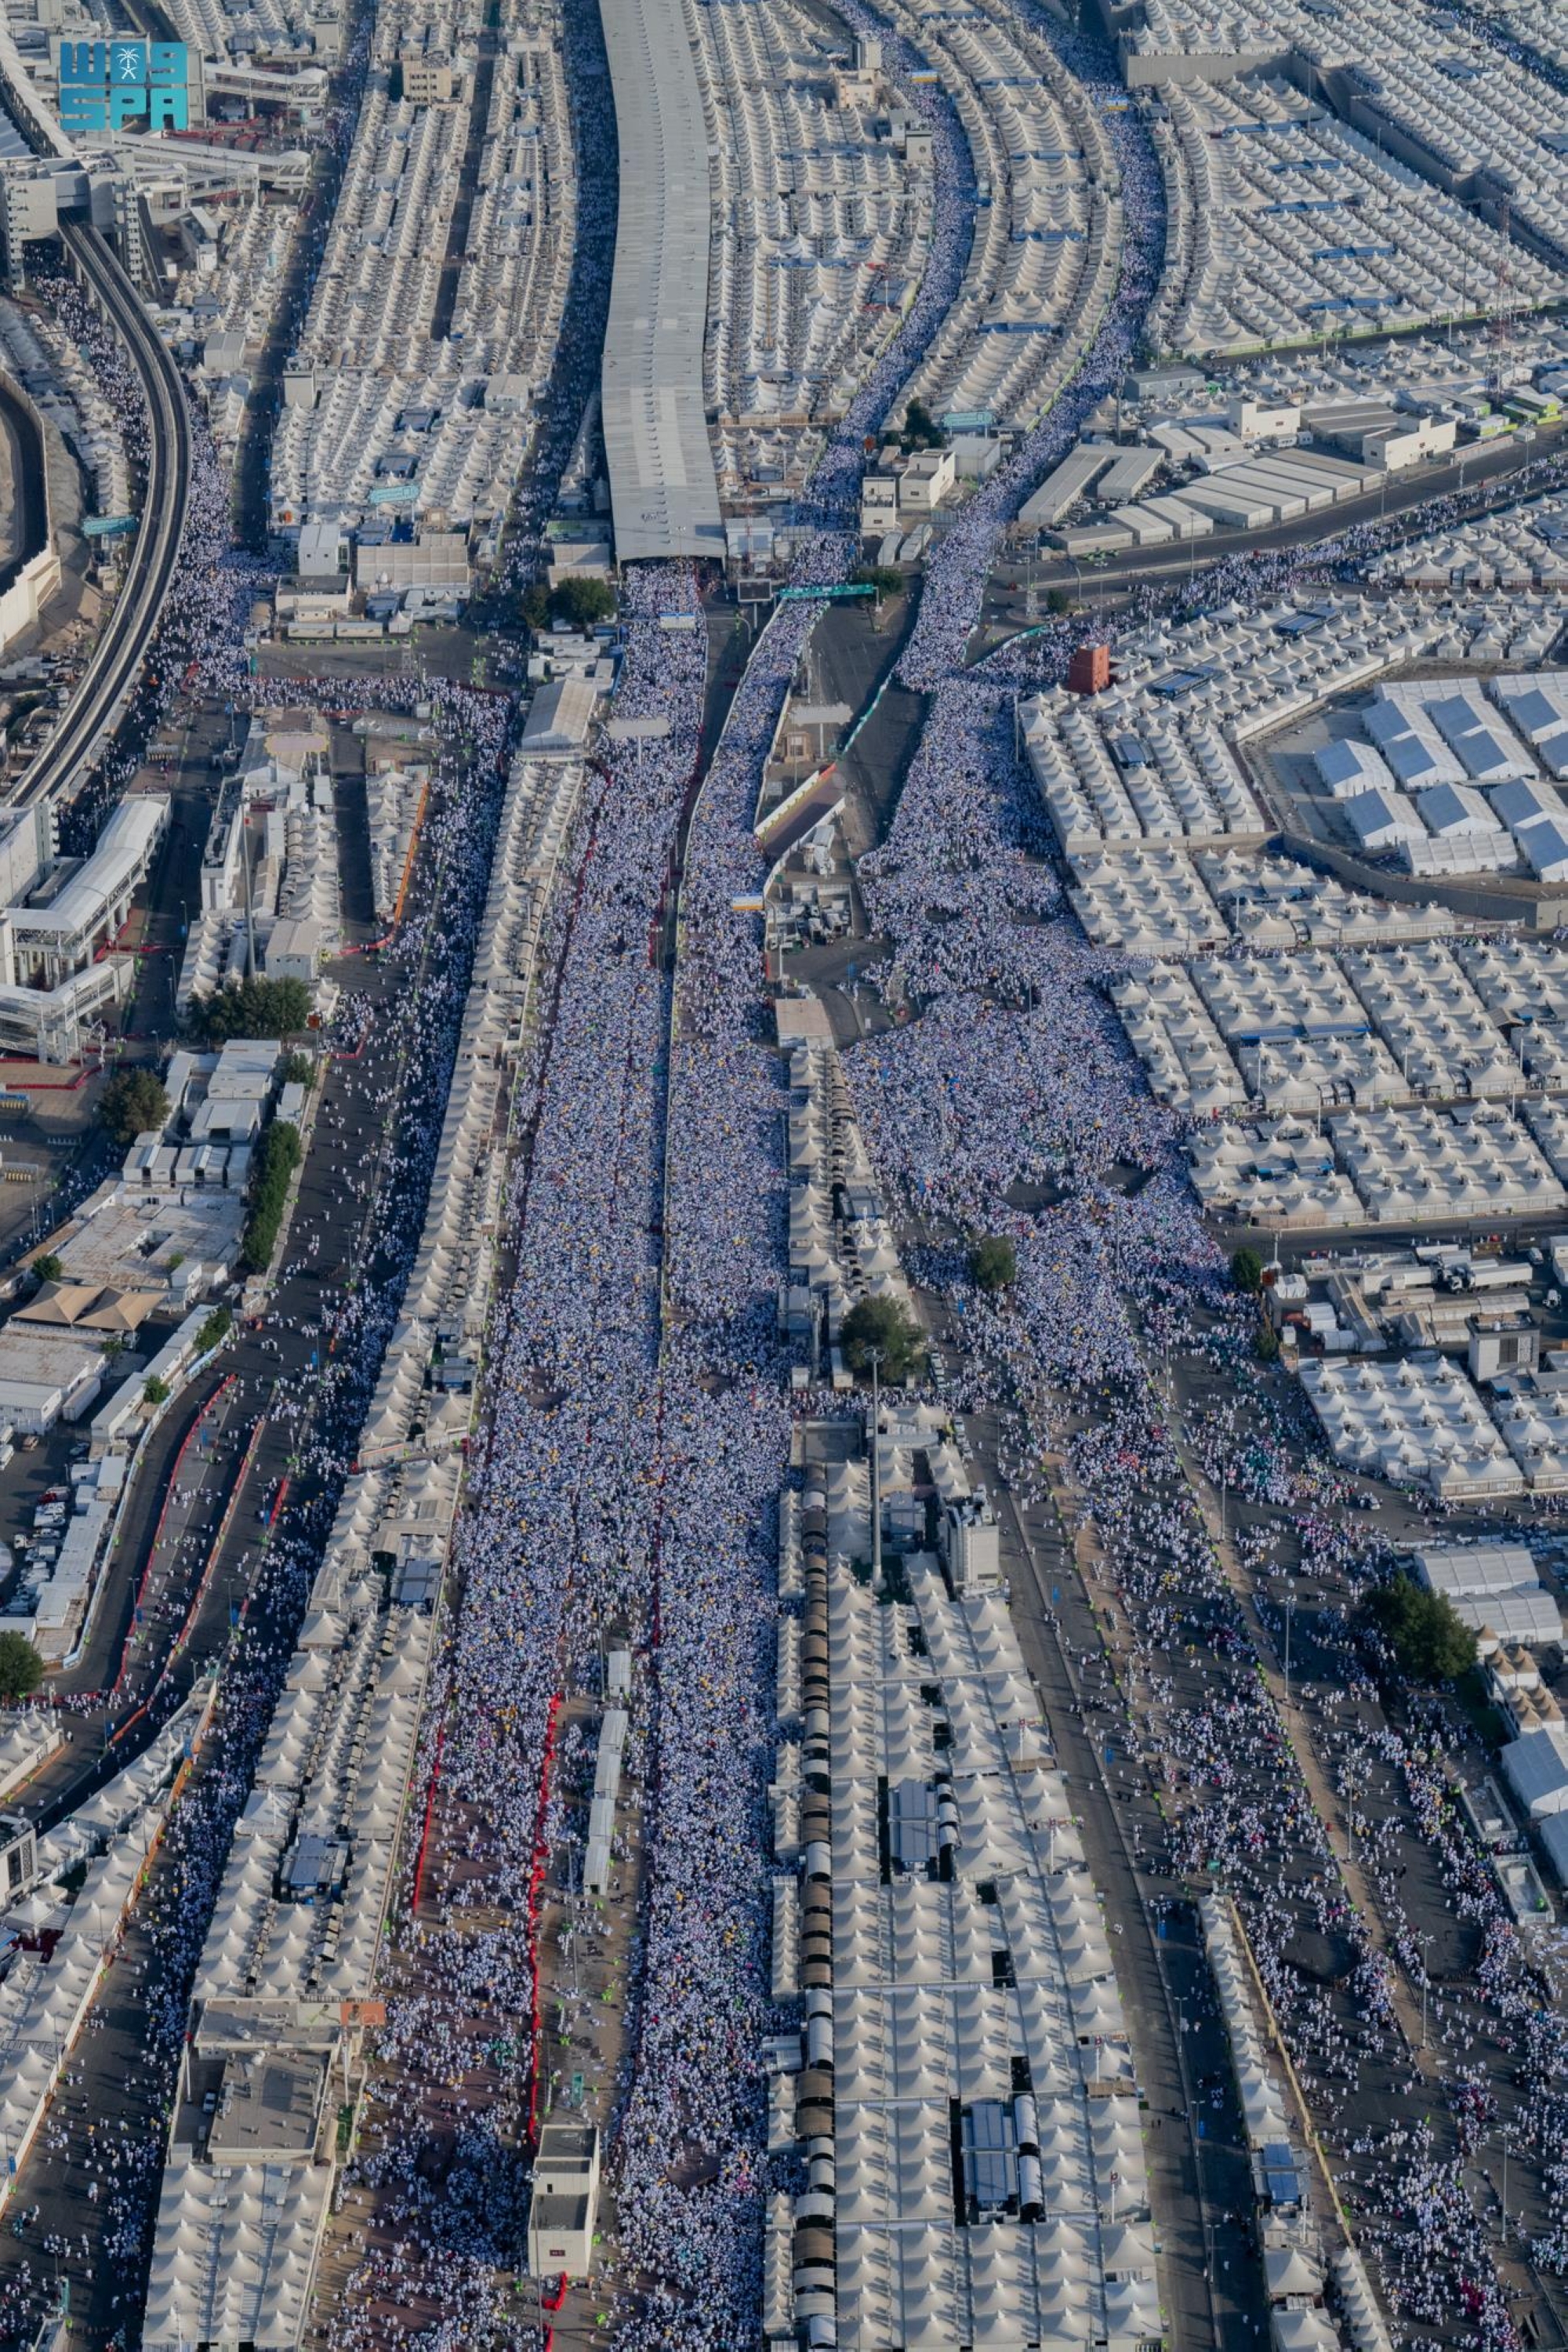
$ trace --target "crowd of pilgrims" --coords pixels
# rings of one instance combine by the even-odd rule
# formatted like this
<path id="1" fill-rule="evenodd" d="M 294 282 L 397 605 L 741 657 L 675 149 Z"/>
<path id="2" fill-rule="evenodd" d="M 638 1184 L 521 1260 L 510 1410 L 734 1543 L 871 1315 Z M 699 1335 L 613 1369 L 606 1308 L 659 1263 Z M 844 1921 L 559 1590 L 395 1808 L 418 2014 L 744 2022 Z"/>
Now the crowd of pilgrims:
<path id="1" fill-rule="evenodd" d="M 1007 1477 L 1026 1511 L 1049 1505 L 1045 1451 L 1060 1449 L 1068 1526 L 1093 1535 L 1129 1627 L 1110 1691 L 1157 1724 L 1143 1759 L 1167 1759 L 1168 1867 L 1222 1884 L 1236 1898 L 1297 2067 L 1330 2136 L 1339 2109 L 1377 2084 L 1394 2118 L 1368 2163 L 1354 2125 L 1338 2141 L 1398 2313 L 1413 2326 L 1460 2317 L 1466 2341 L 1517 2341 L 1483 2231 L 1459 2179 L 1504 2084 L 1518 2205 L 1536 2175 L 1526 2243 L 1543 2270 L 1568 2262 L 1564 2023 L 1542 1993 L 1552 1954 L 1521 1935 L 1437 1765 L 1468 1739 L 1454 1709 L 1395 1727 L 1384 1712 L 1356 1601 L 1390 1561 L 1346 1505 L 1348 1490 L 1255 1361 L 1253 1307 L 1237 1300 L 1182 1173 L 1180 1118 L 1152 1102 L 1101 987 L 1117 960 L 1086 941 L 1045 858 L 1044 815 L 1014 746 L 1011 699 L 982 666 L 938 688 L 885 841 L 858 866 L 868 929 L 890 946 L 868 976 L 889 1018 L 845 1055 L 856 1115 L 915 1246 L 910 1259 L 959 1334 L 960 1396 L 1005 1378 Z M 1246 1534 L 1264 1570 L 1287 1528 L 1300 1578 L 1332 1599 L 1310 1735 L 1338 1788 L 1370 1753 L 1398 1769 L 1377 1815 L 1358 1813 L 1362 1868 L 1376 1905 L 1360 1915 L 1257 1665 L 1254 1635 L 1213 1539 L 1217 1494 L 1253 1506 L 1272 1535 Z M 1415 2071 L 1394 2012 L 1394 1962 L 1419 1992 L 1425 1966 L 1384 1851 L 1413 1838 L 1422 1848 L 1428 1909 L 1452 1921 L 1467 1986 L 1435 2004 L 1434 2038 L 1454 2059 L 1442 2084 Z M 999 1299 L 972 1287 L 963 1237 L 1005 1232 L 1016 1247 L 1017 1278 Z M 1200 1371 L 1225 1400 L 1174 1410 L 1172 1363 Z M 1265 1594 L 1259 1606 L 1278 1660 L 1283 1612 Z M 1206 1522 L 1191 1489 L 1194 1469 L 1210 1490 Z"/>
<path id="2" fill-rule="evenodd" d="M 354 2262 L 322 2315 L 343 2352 L 412 2330 L 430 2347 L 531 2340 L 531 2306 L 510 2298 L 541 2074 L 541 1874 L 568 1877 L 582 1844 L 580 1731 L 556 1748 L 562 1700 L 597 1688 L 610 1636 L 637 1656 L 628 1781 L 642 1791 L 641 1898 L 626 1957 L 625 2059 L 608 2126 L 618 2236 L 597 2294 L 611 2340 L 628 2348 L 730 2347 L 755 2332 L 764 2193 L 763 2112 L 774 1497 L 788 1474 L 790 1419 L 773 1319 L 788 1191 L 779 1152 L 784 1067 L 768 1045 L 752 822 L 762 764 L 819 604 L 782 605 L 758 641 L 710 761 L 699 757 L 709 682 L 699 583 L 680 567 L 646 567 L 627 578 L 616 716 L 667 719 L 663 740 L 613 747 L 586 773 L 541 954 L 541 1011 L 519 1073 L 506 1213 L 513 1265 L 489 1342 L 488 1413 L 456 1539 L 458 1607 L 424 1725 L 416 1788 L 434 1791 L 430 1853 L 406 1874 L 364 2147 L 349 2173 Z M 1425 2325 L 1494 2348 L 1519 2341 L 1461 2168 L 1494 2126 L 1487 2059 L 1503 2036 L 1520 2073 L 1511 2145 L 1539 2177 L 1537 2263 L 1568 2262 L 1563 2034 L 1489 1873 L 1457 1822 L 1438 1764 L 1447 1717 L 1388 1721 L 1352 1602 L 1380 1559 L 1251 1361 L 1251 1330 L 1182 1178 L 1177 1122 L 1151 1100 L 1100 985 L 1113 965 L 1068 915 L 1012 732 L 1014 690 L 1058 677 L 1074 632 L 1058 622 L 965 670 L 982 593 L 1010 515 L 1127 366 L 1163 248 L 1159 173 L 1137 118 L 1110 111 L 1129 232 L 1119 290 L 1068 392 L 933 550 L 900 675 L 930 698 L 922 737 L 886 840 L 859 868 L 869 926 L 890 944 L 870 978 L 891 1020 L 846 1055 L 860 1123 L 912 1236 L 911 1266 L 963 1331 L 961 1401 L 1002 1398 L 1008 1477 L 1026 1508 L 1048 1500 L 1047 1443 L 1064 1461 L 1058 1490 L 1099 1547 L 1130 1629 L 1112 1679 L 1144 1692 L 1169 1769 L 1170 1867 L 1217 1875 L 1237 1902 L 1272 2000 L 1412 2346 Z M 129 2337 L 192 1972 L 237 1812 L 414 1254 L 460 1021 L 514 712 L 505 699 L 430 686 L 443 743 L 427 886 L 394 946 L 410 984 L 377 1009 L 349 1003 L 365 1114 L 389 1123 L 395 1182 L 358 1175 L 370 1223 L 362 1279 L 332 1305 L 332 1349 L 316 1395 L 294 1407 L 311 1501 L 280 1519 L 260 1597 L 227 1662 L 216 1727 L 142 1910 L 151 1946 L 141 2120 L 94 2127 L 86 2158 L 107 2206 L 98 2258 L 122 2266 Z M 1340 1597 L 1320 1618 L 1311 1737 L 1356 1827 L 1377 1917 L 1360 1913 L 1262 1680 L 1246 1614 L 1192 1493 L 1192 1467 L 1291 1520 L 1303 1571 Z M 796 584 L 843 580 L 862 451 L 962 278 L 973 180 L 950 100 L 921 84 L 942 200 L 922 290 L 817 470 L 804 514 Z M 248 700 L 240 633 L 260 572 L 228 543 L 227 486 L 200 436 L 186 554 L 131 730 L 103 769 L 100 811 L 181 687 Z M 1400 1894 L 1413 1844 L 1441 1900 L 1479 1939 L 1476 1967 L 1432 2001 L 1434 2032 L 1456 2062 L 1441 2089 L 1420 2075 L 1395 2000 L 1426 1968 Z M 515 578 L 527 578 L 597 357 L 587 335 L 564 352 L 508 543 Z M 1208 568 L 1203 601 L 1257 595 L 1363 558 L 1382 525 L 1311 551 Z M 1240 1404 L 1194 1417 L 1181 1453 L 1167 1387 L 1173 1357 L 1224 1373 Z M 53 2231 L 7 2281 L 17 2319 L 92 2250 Z M 1013 1235 L 1019 1276 L 1001 1298 L 973 1290 L 958 1237 L 980 1228 Z M 614 205 L 588 210 L 574 298 L 603 314 Z M 1097 105 L 1121 91 L 1103 53 L 1052 24 L 1052 38 Z M 118 362 L 89 307 L 64 283 L 54 299 L 109 386 Z M 1335 2122 L 1355 2083 L 1387 2079 L 1388 2128 Z M 436 2115 L 457 2131 L 438 2191 L 422 2161 Z M 88 2128 L 69 2087 L 48 2127 L 56 2154 Z M 1337 1975 L 1297 1965 L 1311 1936 L 1344 1956 Z M 1243 1566 L 1268 1566 L 1256 1527 L 1232 1547 Z M 359 682 L 356 698 L 397 704 L 406 686 Z M 499 2023 L 517 2029 L 515 2057 L 497 2061 Z M 607 99 L 588 75 L 584 121 Z"/>

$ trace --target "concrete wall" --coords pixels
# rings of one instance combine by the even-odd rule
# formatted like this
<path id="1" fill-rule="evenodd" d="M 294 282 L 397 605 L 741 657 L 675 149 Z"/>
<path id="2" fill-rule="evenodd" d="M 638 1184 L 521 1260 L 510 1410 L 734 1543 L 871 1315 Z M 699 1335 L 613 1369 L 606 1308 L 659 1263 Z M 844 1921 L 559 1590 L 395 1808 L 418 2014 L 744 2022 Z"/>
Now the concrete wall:
<path id="1" fill-rule="evenodd" d="M 0 595 L 0 655 L 6 651 L 37 625 L 44 607 L 58 593 L 62 581 L 59 557 L 51 545 L 27 562 L 12 585 Z"/>
<path id="2" fill-rule="evenodd" d="M 1484 890 L 1467 887 L 1462 880 L 1433 876 L 1409 877 L 1362 861 L 1352 853 L 1308 836 L 1284 831 L 1279 838 L 1279 851 L 1317 870 L 1330 872 L 1349 887 L 1367 891 L 1401 903 L 1442 905 L 1459 915 L 1496 922 L 1517 922 L 1543 934 L 1568 924 L 1568 898 L 1531 897 L 1505 886 Z"/>

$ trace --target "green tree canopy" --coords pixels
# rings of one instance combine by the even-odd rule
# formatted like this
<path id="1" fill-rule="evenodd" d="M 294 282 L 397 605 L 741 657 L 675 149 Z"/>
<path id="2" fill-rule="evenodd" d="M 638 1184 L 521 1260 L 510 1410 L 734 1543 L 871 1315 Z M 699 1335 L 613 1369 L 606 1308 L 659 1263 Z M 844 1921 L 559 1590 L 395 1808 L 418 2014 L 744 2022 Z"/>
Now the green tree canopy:
<path id="1" fill-rule="evenodd" d="M 0 1700 L 8 1705 L 14 1705 L 34 1693 L 43 1679 L 43 1663 L 37 1652 L 23 1634 L 15 1630 L 0 1631 Z"/>
<path id="2" fill-rule="evenodd" d="M 970 1251 L 969 1267 L 972 1278 L 979 1289 L 993 1293 L 1010 1286 L 1017 1277 L 1016 1246 L 1010 1235 L 993 1234 L 981 1238 Z"/>
<path id="3" fill-rule="evenodd" d="M 610 619 L 616 612 L 615 592 L 606 581 L 589 577 L 569 577 L 559 582 L 551 593 L 551 606 L 559 620 L 574 628 L 588 628 Z"/>
<path id="4" fill-rule="evenodd" d="M 310 992 L 305 982 L 298 980 L 246 979 L 237 986 L 220 988 L 193 1007 L 192 1021 L 196 1033 L 207 1045 L 220 1045 L 232 1038 L 281 1039 L 306 1028 L 311 1010 Z"/>
<path id="5" fill-rule="evenodd" d="M 34 1260 L 31 1270 L 40 1284 L 62 1279 L 64 1271 L 63 1262 L 58 1254 L 48 1251 Z"/>
<path id="6" fill-rule="evenodd" d="M 169 1099 L 163 1085 L 152 1069 L 135 1066 L 120 1069 L 110 1078 L 100 1099 L 99 1117 L 110 1137 L 122 1147 L 130 1144 L 139 1133 L 161 1129 L 169 1114 Z"/>
<path id="7" fill-rule="evenodd" d="M 917 1377 L 923 1362 L 923 1335 L 904 1308 L 895 1300 L 883 1295 L 862 1299 L 844 1319 L 840 1336 L 845 1362 L 857 1376 L 869 1376 L 873 1353 L 880 1355 L 880 1378 L 889 1385 L 901 1386 Z"/>
<path id="8" fill-rule="evenodd" d="M 918 399 L 911 399 L 907 405 L 901 440 L 906 451 L 942 446 L 943 439 L 942 433 L 926 404 Z"/>
<path id="9" fill-rule="evenodd" d="M 290 1122 L 274 1119 L 264 1132 L 252 1160 L 247 1189 L 247 1216 L 241 1241 L 241 1260 L 247 1272 L 260 1273 L 268 1265 L 280 1227 L 290 1178 L 300 1160 L 301 1150 L 298 1131 Z M 203 1330 L 209 1328 L 214 1319 L 209 1318 Z"/>
<path id="10" fill-rule="evenodd" d="M 154 1375 L 149 1377 L 144 1383 L 142 1392 L 143 1402 L 155 1408 L 166 1402 L 172 1392 L 167 1383 L 161 1377 Z"/>
<path id="11" fill-rule="evenodd" d="M 1243 1246 L 1235 1252 L 1231 1263 L 1232 1282 L 1237 1290 L 1250 1294 L 1258 1294 L 1262 1288 L 1263 1264 L 1256 1251 Z"/>
<path id="12" fill-rule="evenodd" d="M 203 1355 L 216 1346 L 227 1334 L 232 1325 L 232 1314 L 227 1305 L 218 1305 L 204 1320 L 196 1334 L 196 1352 Z"/>
<path id="13" fill-rule="evenodd" d="M 868 564 L 858 567 L 853 575 L 855 583 L 871 586 L 880 597 L 899 594 L 904 587 L 904 575 L 895 564 Z"/>
<path id="14" fill-rule="evenodd" d="M 1373 1588 L 1363 1605 L 1367 1620 L 1387 1638 L 1402 1671 L 1413 1680 L 1428 1685 L 1456 1679 L 1476 1662 L 1476 1637 L 1444 1594 L 1429 1591 L 1404 1574 Z"/>

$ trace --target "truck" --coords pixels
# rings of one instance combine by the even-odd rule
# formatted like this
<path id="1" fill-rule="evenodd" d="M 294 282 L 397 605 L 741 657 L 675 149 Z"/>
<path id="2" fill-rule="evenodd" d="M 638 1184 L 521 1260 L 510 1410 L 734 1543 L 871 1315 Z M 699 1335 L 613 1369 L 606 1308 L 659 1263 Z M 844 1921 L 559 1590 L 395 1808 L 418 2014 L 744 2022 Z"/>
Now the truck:
<path id="1" fill-rule="evenodd" d="M 1444 1286 L 1452 1292 L 1486 1291 L 1529 1286 L 1534 1270 L 1527 1260 L 1481 1259 L 1447 1268 L 1444 1275 Z"/>

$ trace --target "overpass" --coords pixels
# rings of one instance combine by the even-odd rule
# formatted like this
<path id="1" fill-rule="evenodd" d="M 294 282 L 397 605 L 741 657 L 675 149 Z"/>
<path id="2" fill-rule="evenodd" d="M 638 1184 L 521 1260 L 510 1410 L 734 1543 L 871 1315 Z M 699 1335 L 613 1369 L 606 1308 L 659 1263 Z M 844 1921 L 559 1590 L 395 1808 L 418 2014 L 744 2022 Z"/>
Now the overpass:
<path id="1" fill-rule="evenodd" d="M 713 457 L 707 427 L 703 371 L 710 229 L 708 137 L 695 62 L 679 0 L 601 0 L 601 15 L 616 120 L 619 157 L 616 243 L 602 369 L 602 414 L 617 563 L 685 557 L 722 558 L 725 547 Z"/>
<path id="2" fill-rule="evenodd" d="M 59 722 L 10 794 L 10 805 L 22 806 L 68 796 L 122 718 L 131 700 L 175 572 L 188 499 L 191 465 L 190 423 L 184 391 L 172 357 L 148 319 L 132 283 L 99 231 L 87 223 L 61 222 L 60 234 L 84 288 L 91 294 L 125 346 L 141 379 L 149 413 L 149 448 L 140 526 L 123 588 Z"/>
<path id="3" fill-rule="evenodd" d="M 149 418 L 149 449 L 140 524 L 124 586 L 58 725 L 7 796 L 10 806 L 27 806 L 68 797 L 121 719 L 131 700 L 174 574 L 188 501 L 192 455 L 190 422 L 184 389 L 173 358 L 153 327 L 126 271 L 100 231 L 86 218 L 58 220 L 58 233 L 79 281 L 120 339 L 141 381 Z M 75 162 L 72 149 L 34 91 L 14 44 L 0 27 L 0 99 L 33 150 L 51 162 Z"/>

